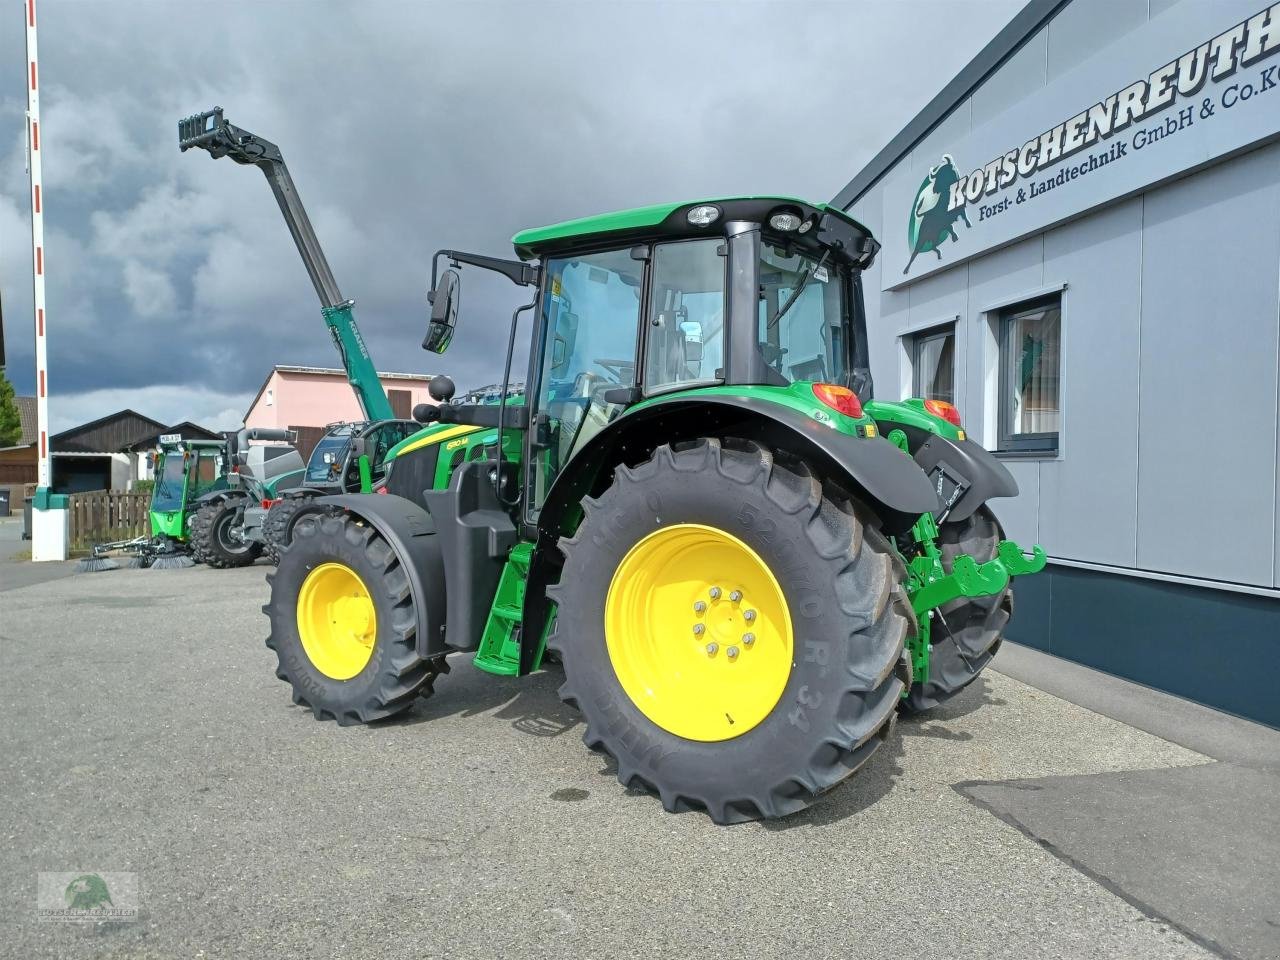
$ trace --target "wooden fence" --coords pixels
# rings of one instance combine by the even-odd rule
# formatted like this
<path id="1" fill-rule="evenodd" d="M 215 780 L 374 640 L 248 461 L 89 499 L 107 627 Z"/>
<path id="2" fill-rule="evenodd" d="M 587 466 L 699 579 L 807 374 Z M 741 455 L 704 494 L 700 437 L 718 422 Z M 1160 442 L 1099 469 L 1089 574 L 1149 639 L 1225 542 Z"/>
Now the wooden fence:
<path id="1" fill-rule="evenodd" d="M 87 551 L 95 543 L 125 540 L 150 534 L 149 519 L 149 493 L 142 492 L 103 491 L 72 494 L 69 499 L 69 549 L 74 552 Z"/>

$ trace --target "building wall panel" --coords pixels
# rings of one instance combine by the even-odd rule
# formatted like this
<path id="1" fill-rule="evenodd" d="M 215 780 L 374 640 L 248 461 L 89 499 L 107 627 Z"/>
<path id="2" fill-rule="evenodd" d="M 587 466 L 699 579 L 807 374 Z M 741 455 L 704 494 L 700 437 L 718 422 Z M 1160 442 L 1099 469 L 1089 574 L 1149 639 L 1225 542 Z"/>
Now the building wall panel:
<path id="1" fill-rule="evenodd" d="M 1131 567 L 1137 560 L 1135 503 L 1137 492 L 1138 382 L 1140 297 L 1142 200 L 1138 198 L 1105 210 L 1044 235 L 1044 285 L 1066 285 L 1063 295 L 1061 426 L 1059 458 L 1043 461 L 1040 474 L 1040 533 L 1044 547 L 1054 556 Z"/>
<path id="2" fill-rule="evenodd" d="M 1098 51 L 1100 36 L 1105 34 L 1108 42 L 1112 42 L 1130 30 L 1146 22 L 1148 18 L 1148 0 L 1073 0 L 1054 17 L 1047 26 L 1047 75 L 1050 80 L 1082 63 Z"/>
<path id="3" fill-rule="evenodd" d="M 1280 242 L 1279 146 L 1274 144 L 1147 194 L 1144 217 L 1142 283 L 1138 516 L 1138 567 L 1269 587 L 1275 583 L 1276 489 L 1276 417 Z"/>

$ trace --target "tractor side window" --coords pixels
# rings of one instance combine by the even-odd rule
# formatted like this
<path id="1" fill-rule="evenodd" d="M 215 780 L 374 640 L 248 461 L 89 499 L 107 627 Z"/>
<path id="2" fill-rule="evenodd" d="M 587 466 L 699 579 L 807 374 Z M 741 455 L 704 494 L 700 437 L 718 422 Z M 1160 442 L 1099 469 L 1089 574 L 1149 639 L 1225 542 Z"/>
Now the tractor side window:
<path id="1" fill-rule="evenodd" d="M 216 450 L 201 451 L 198 455 L 194 495 L 199 496 L 214 488 L 221 478 L 221 456 Z"/>
<path id="2" fill-rule="evenodd" d="M 761 248 L 759 319 L 759 344 L 766 365 L 780 384 L 802 381 L 840 383 L 844 377 L 846 342 L 844 338 L 843 279 L 838 269 L 830 263 L 820 265 L 819 260 L 806 254 L 792 253 L 766 243 Z"/>
<path id="3" fill-rule="evenodd" d="M 545 332 L 535 413 L 547 416 L 547 442 L 542 469 L 532 470 L 533 486 L 528 515 L 533 519 L 556 475 L 581 446 L 623 411 L 624 405 L 607 401 L 607 392 L 636 384 L 635 360 L 643 263 L 631 257 L 629 249 L 548 261 L 540 319 Z"/>
<path id="4" fill-rule="evenodd" d="M 724 242 L 720 238 L 657 245 L 654 250 L 651 304 L 647 329 L 645 386 L 648 393 L 713 382 L 723 379 L 723 359 L 726 257 L 717 252 Z"/>

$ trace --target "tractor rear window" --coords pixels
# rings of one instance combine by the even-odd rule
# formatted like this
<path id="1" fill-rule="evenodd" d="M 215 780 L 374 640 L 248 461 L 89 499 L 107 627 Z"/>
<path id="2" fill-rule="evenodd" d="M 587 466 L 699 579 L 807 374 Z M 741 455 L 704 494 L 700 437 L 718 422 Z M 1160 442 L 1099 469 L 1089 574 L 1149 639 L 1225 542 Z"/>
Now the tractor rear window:
<path id="1" fill-rule="evenodd" d="M 801 253 L 791 253 L 767 243 L 761 247 L 759 321 L 759 344 L 766 365 L 778 381 L 788 383 L 799 381 L 840 382 L 844 375 L 847 344 L 844 338 L 843 306 L 844 276 L 836 266 Z"/>
<path id="2" fill-rule="evenodd" d="M 647 329 L 645 385 L 648 392 L 715 382 L 723 378 L 723 356 L 726 258 L 719 253 L 724 242 L 718 238 L 657 245 L 654 250 L 650 317 Z"/>

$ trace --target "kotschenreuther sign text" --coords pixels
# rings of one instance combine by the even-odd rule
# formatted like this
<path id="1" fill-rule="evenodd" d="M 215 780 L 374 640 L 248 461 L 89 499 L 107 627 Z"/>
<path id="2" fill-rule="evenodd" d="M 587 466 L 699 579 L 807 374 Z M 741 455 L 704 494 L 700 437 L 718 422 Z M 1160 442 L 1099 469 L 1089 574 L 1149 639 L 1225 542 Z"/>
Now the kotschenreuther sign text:
<path id="1" fill-rule="evenodd" d="M 1202 165 L 1212 159 L 1280 135 L 1280 2 L 1259 11 L 1256 0 L 1226 0 L 1214 3 L 1179 3 L 993 118 L 972 117 L 980 126 L 954 144 L 943 144 L 941 154 L 928 155 L 918 146 L 910 164 L 888 178 L 884 191 L 883 288 L 890 289 Z"/>

